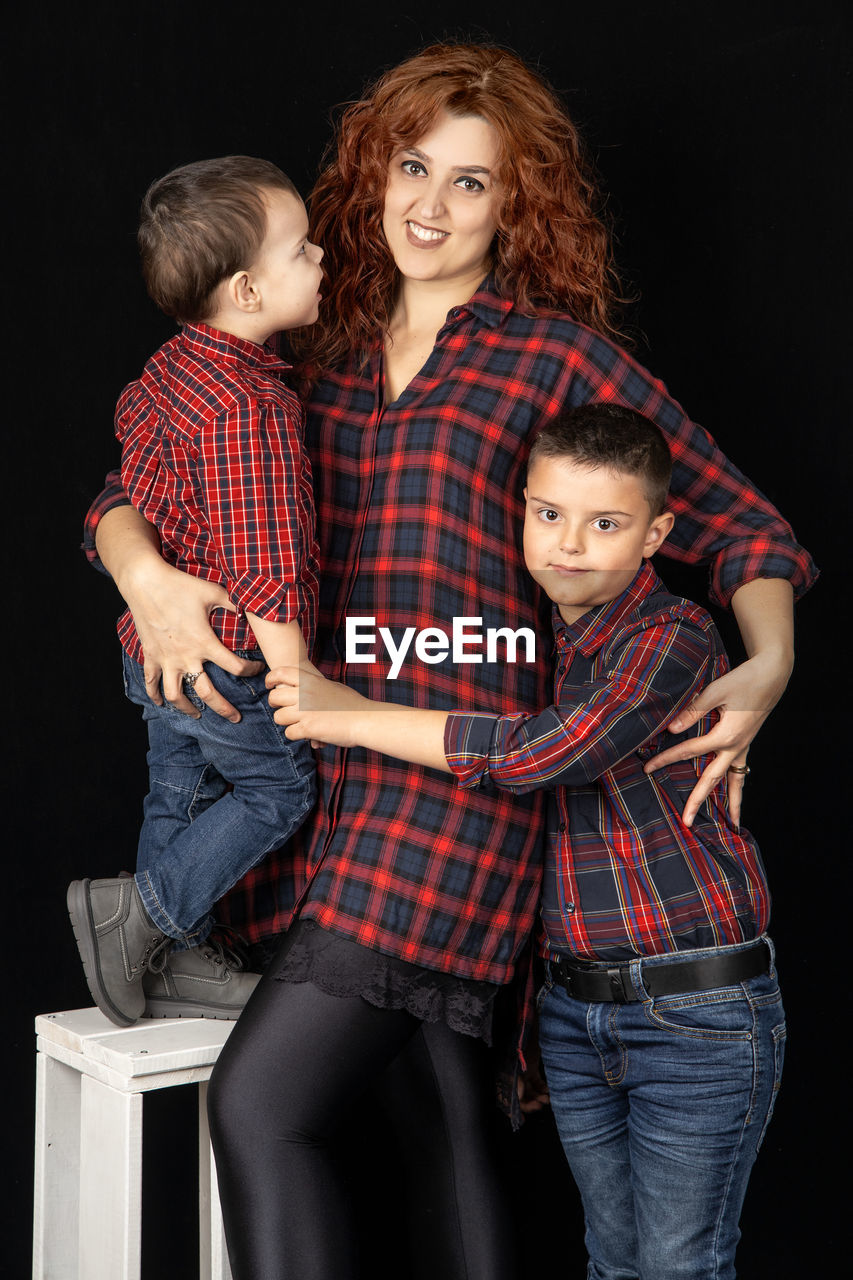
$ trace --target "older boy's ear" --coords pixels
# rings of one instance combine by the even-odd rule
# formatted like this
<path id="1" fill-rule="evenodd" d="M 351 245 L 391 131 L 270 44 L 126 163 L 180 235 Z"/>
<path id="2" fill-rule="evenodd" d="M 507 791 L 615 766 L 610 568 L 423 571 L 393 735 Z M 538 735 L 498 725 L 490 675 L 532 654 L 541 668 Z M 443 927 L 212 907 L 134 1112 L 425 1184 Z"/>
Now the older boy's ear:
<path id="1" fill-rule="evenodd" d="M 230 301 L 238 309 L 246 313 L 255 313 L 260 309 L 261 301 L 259 292 L 248 271 L 241 269 L 232 276 L 226 283 L 226 290 Z"/>
<path id="2" fill-rule="evenodd" d="M 672 528 L 674 523 L 674 516 L 671 512 L 665 511 L 652 520 L 648 530 L 643 550 L 644 557 L 649 557 L 659 550 Z"/>

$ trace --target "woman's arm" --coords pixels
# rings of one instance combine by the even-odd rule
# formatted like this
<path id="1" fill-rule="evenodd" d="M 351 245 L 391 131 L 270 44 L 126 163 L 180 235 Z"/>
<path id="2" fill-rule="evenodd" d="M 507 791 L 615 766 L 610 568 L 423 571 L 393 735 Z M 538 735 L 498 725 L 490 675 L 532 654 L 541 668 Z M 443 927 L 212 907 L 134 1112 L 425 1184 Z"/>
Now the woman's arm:
<path id="1" fill-rule="evenodd" d="M 682 817 L 689 826 L 703 801 L 732 766 L 743 767 L 749 745 L 785 690 L 794 664 L 793 592 L 790 581 L 780 578 L 751 580 L 737 589 L 730 600 L 749 659 L 707 687 L 694 699 L 689 708 L 667 726 L 673 732 L 682 732 L 715 707 L 720 710 L 720 719 L 708 735 L 692 738 L 657 755 L 646 766 L 647 773 L 674 761 L 709 752 L 717 753 L 714 762 L 706 768 L 690 796 Z M 728 777 L 729 810 L 734 821 L 739 823 L 744 779 L 743 773 L 733 772 Z"/>
<path id="2" fill-rule="evenodd" d="M 233 608 L 222 586 L 185 574 L 166 563 L 161 557 L 157 532 L 131 505 L 115 506 L 100 517 L 95 538 L 98 554 L 132 613 L 144 653 L 145 680 L 149 697 L 159 705 L 164 698 L 187 715 L 199 715 L 183 691 L 183 676 L 189 672 L 203 672 L 203 661 L 213 661 L 233 675 L 256 673 L 263 665 L 239 658 L 223 645 L 209 625 L 209 612 L 215 607 Z M 239 713 L 218 692 L 205 675 L 200 676 L 194 687 L 197 694 L 211 709 L 234 723 L 240 719 Z"/>

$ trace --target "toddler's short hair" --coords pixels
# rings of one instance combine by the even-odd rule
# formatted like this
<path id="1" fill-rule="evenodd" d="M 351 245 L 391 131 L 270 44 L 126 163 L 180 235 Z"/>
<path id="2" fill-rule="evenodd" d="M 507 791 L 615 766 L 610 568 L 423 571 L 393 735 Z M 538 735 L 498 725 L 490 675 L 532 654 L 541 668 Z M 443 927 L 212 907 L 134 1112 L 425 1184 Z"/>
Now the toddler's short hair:
<path id="1" fill-rule="evenodd" d="M 540 457 L 565 458 L 592 468 L 603 467 L 641 477 L 645 494 L 654 518 L 664 510 L 671 477 L 672 463 L 670 451 L 664 435 L 654 423 L 632 409 L 613 403 L 591 403 L 563 413 L 543 427 L 532 443 L 528 468 Z"/>
<path id="2" fill-rule="evenodd" d="M 138 239 L 144 277 L 149 294 L 162 311 L 184 323 L 200 322 L 211 309 L 213 293 L 219 284 L 241 269 L 252 266 L 266 234 L 266 209 L 262 194 L 264 190 L 281 190 L 299 196 L 291 180 L 270 161 L 237 155 L 192 163 L 173 170 L 152 184 L 142 201 Z"/>

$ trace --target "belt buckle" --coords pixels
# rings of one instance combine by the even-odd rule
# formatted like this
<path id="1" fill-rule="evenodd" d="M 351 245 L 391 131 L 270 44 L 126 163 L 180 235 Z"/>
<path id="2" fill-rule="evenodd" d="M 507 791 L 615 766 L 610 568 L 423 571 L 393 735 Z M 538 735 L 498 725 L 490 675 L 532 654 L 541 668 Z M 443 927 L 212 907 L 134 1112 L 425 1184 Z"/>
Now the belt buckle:
<path id="1" fill-rule="evenodd" d="M 628 971 L 619 967 L 606 970 L 613 1001 L 622 1004 L 632 1002 L 634 998 L 633 988 L 626 988 L 624 979 Z"/>

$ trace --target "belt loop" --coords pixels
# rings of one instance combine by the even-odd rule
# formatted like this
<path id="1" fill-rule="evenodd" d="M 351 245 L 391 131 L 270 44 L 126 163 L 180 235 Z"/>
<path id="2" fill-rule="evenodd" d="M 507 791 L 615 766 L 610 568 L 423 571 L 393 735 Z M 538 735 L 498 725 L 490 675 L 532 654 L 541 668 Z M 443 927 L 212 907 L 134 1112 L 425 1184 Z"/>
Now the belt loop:
<path id="1" fill-rule="evenodd" d="M 628 967 L 627 979 L 632 985 L 632 999 L 647 1003 L 651 998 L 645 983 L 644 967 L 645 959 L 639 957 L 634 960 L 630 961 Z"/>
<path id="2" fill-rule="evenodd" d="M 764 941 L 769 953 L 769 971 L 771 974 L 775 974 L 775 947 L 773 942 L 769 935 L 763 934 L 758 941 Z"/>
<path id="3" fill-rule="evenodd" d="M 622 1004 L 632 1002 L 635 998 L 632 990 L 626 990 L 624 979 L 627 971 L 619 968 L 611 968 L 606 971 L 614 1002 Z"/>

